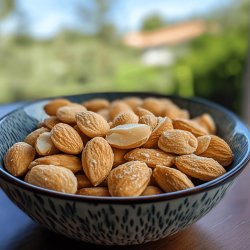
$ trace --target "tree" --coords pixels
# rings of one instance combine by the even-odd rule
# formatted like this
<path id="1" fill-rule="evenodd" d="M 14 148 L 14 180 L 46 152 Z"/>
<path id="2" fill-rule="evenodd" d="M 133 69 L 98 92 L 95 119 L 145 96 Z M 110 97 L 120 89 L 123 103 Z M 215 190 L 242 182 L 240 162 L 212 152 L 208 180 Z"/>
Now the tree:
<path id="1" fill-rule="evenodd" d="M 0 0 L 0 19 L 3 19 L 7 17 L 13 10 L 14 8 L 15 10 L 15 0 Z"/>
<path id="2" fill-rule="evenodd" d="M 143 31 L 152 31 L 159 28 L 166 26 L 166 22 L 162 16 L 156 13 L 151 15 L 147 17 L 146 17 L 142 24 L 141 29 Z"/>

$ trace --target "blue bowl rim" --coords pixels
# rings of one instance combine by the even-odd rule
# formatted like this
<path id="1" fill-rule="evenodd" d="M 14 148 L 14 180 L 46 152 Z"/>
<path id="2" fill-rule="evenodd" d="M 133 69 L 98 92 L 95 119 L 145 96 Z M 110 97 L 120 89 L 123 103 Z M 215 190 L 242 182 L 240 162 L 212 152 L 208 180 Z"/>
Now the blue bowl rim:
<path id="1" fill-rule="evenodd" d="M 0 169 L 0 177 L 14 185 L 29 191 L 40 194 L 49 196 L 54 198 L 77 201 L 92 203 L 122 204 L 129 204 L 133 205 L 134 203 L 138 204 L 143 203 L 166 201 L 196 194 L 215 188 L 230 181 L 240 174 L 241 171 L 246 167 L 247 163 L 250 159 L 250 131 L 242 121 L 235 114 L 224 107 L 211 101 L 198 97 L 193 97 L 191 98 L 174 95 L 164 95 L 156 93 L 142 92 L 99 92 L 97 93 L 88 93 L 75 95 L 61 96 L 57 96 L 48 98 L 38 99 L 34 101 L 31 101 L 7 114 L 0 119 L 0 123 L 9 116 L 25 108 L 30 105 L 43 101 L 50 100 L 56 98 L 69 98 L 80 97 L 89 95 L 99 97 L 102 95 L 116 95 L 118 100 L 119 96 L 127 96 L 150 97 L 169 98 L 175 100 L 177 99 L 197 103 L 208 106 L 227 114 L 235 123 L 237 128 L 243 132 L 247 139 L 248 145 L 247 152 L 241 160 L 235 167 L 216 179 L 202 184 L 189 189 L 149 196 L 123 197 L 112 197 L 84 196 L 73 194 L 68 194 L 43 188 L 27 183 L 20 179 L 9 174 L 2 165 Z"/>

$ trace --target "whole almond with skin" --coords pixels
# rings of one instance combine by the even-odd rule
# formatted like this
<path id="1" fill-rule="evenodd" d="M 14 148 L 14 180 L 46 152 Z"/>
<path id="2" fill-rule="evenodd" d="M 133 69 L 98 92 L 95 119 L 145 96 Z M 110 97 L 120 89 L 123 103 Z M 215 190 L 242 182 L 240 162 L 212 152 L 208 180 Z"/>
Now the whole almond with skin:
<path id="1" fill-rule="evenodd" d="M 83 188 L 77 191 L 78 196 L 79 195 L 94 196 L 110 196 L 109 191 L 107 187 L 90 187 L 88 188 Z"/>
<path id="2" fill-rule="evenodd" d="M 210 158 L 203 157 L 192 154 L 188 155 L 184 155 L 176 157 L 175 164 L 178 169 L 184 173 L 192 177 L 205 181 L 209 181 L 214 179 L 226 173 L 225 169 L 216 161 L 214 159 Z"/>
<path id="3" fill-rule="evenodd" d="M 190 179 L 183 173 L 180 171 L 176 169 L 171 168 L 162 166 L 158 166 L 153 170 L 153 175 L 156 181 L 162 189 L 166 192 L 172 192 L 186 189 L 194 187 L 194 185 Z"/>
<path id="4" fill-rule="evenodd" d="M 24 142 L 28 143 L 29 144 L 34 147 L 36 141 L 40 134 L 42 134 L 44 132 L 49 132 L 49 129 L 44 127 L 40 127 L 42 128 L 39 128 L 35 130 L 29 134 L 28 134 L 24 140 Z"/>
<path id="5" fill-rule="evenodd" d="M 183 130 L 191 132 L 191 133 L 197 137 L 202 136 L 208 134 L 208 133 L 205 129 L 195 122 L 190 120 L 184 119 L 177 119 L 173 121 L 173 125 L 175 129 Z"/>
<path id="6" fill-rule="evenodd" d="M 102 181 L 104 181 L 112 169 L 114 158 L 113 152 L 111 147 L 105 139 L 101 137 L 95 137 L 88 142 L 85 147 L 82 154 L 82 164 L 83 170 L 86 175 L 92 184 L 95 186 L 99 185 Z"/>
<path id="7" fill-rule="evenodd" d="M 197 122 L 198 124 L 207 130 L 209 134 L 215 134 L 216 132 L 216 126 L 214 121 L 212 117 L 207 113 L 205 113 L 200 116 L 194 118 L 193 121 Z"/>
<path id="8" fill-rule="evenodd" d="M 66 168 L 70 170 L 74 173 L 75 173 L 79 172 L 82 168 L 81 160 L 76 156 L 72 155 L 64 154 L 54 154 L 56 155 L 52 155 L 41 157 L 36 159 L 30 163 L 29 168 L 30 169 L 37 165 L 50 165 L 61 166 Z"/>
<path id="9" fill-rule="evenodd" d="M 141 148 L 137 148 L 133 150 L 128 152 L 124 157 L 127 161 L 135 160 L 139 161 L 144 162 L 150 167 L 155 167 L 158 165 L 166 166 L 170 167 L 174 164 L 175 156 L 171 154 L 167 153 L 164 152 L 158 149 L 151 149 Z"/>
<path id="10" fill-rule="evenodd" d="M 90 140 L 92 139 L 86 135 L 79 129 L 78 125 L 76 125 L 72 128 L 74 128 L 80 136 L 83 142 L 83 146 L 84 145 Z"/>
<path id="11" fill-rule="evenodd" d="M 134 109 L 135 114 L 139 117 L 139 118 L 143 116 L 148 115 L 154 116 L 154 114 L 148 110 L 141 107 L 138 107 Z"/>
<path id="12" fill-rule="evenodd" d="M 138 161 L 134 161 L 129 164 L 123 164 L 113 169 L 110 173 L 108 177 L 108 186 L 111 196 L 119 196 L 123 197 L 130 196 L 138 196 L 142 194 L 142 193 L 146 188 L 150 180 L 150 178 L 152 171 L 146 164 Z"/>
<path id="13" fill-rule="evenodd" d="M 51 133 L 51 138 L 55 146 L 61 151 L 65 153 L 72 154 L 77 154 L 81 153 L 83 148 L 83 144 L 82 140 L 80 136 L 75 129 L 70 126 L 70 125 L 62 123 L 59 123 L 52 128 Z"/>
<path id="14" fill-rule="evenodd" d="M 203 136 L 197 137 L 198 145 L 196 151 L 194 153 L 197 155 L 199 155 L 206 151 L 209 145 L 211 140 L 211 136 L 209 135 L 205 135 Z"/>
<path id="15" fill-rule="evenodd" d="M 57 118 L 62 122 L 67 123 L 76 123 L 76 117 L 75 117 L 77 113 L 81 112 L 86 111 L 86 108 L 84 106 L 80 105 L 67 105 L 69 106 L 64 106 L 59 108 L 56 113 Z"/>
<path id="16" fill-rule="evenodd" d="M 65 106 L 71 103 L 69 100 L 61 98 L 57 98 L 59 99 L 55 99 L 48 102 L 44 107 L 45 112 L 49 115 L 54 116 L 56 115 L 57 109 L 63 106 Z"/>
<path id="17" fill-rule="evenodd" d="M 100 115 L 91 111 L 84 111 L 86 112 L 77 113 L 76 115 L 76 119 L 77 125 L 82 132 L 91 138 L 99 136 L 105 136 L 109 130 L 111 128 L 110 127 L 106 120 Z"/>
<path id="18" fill-rule="evenodd" d="M 86 175 L 82 174 L 78 174 L 76 175 L 77 181 L 77 186 L 78 190 L 82 188 L 91 187 L 93 186 L 91 182 L 89 180 Z"/>
<path id="19" fill-rule="evenodd" d="M 29 178 L 30 171 L 28 171 L 25 176 L 24 179 L 25 182 L 28 182 L 28 178 Z"/>
<path id="20" fill-rule="evenodd" d="M 163 117 L 159 117 L 158 119 L 158 123 L 157 125 L 152 132 L 151 135 L 148 140 L 143 146 L 145 148 L 157 148 L 158 146 L 158 142 L 159 138 L 164 131 L 173 130 L 173 128 L 172 121 L 167 117 L 161 118 Z"/>
<path id="21" fill-rule="evenodd" d="M 124 101 L 118 100 L 112 102 L 109 108 L 109 114 L 112 121 L 118 114 L 125 112 L 130 111 L 132 110 L 129 105 L 127 105 Z"/>
<path id="22" fill-rule="evenodd" d="M 108 133 L 106 137 L 106 139 L 111 146 L 116 148 L 125 149 L 130 149 L 134 148 L 139 147 L 145 143 L 148 139 L 151 133 L 151 129 L 148 125 L 140 124 L 127 124 L 123 125 L 120 125 L 111 129 Z"/>
<path id="23" fill-rule="evenodd" d="M 114 158 L 113 167 L 115 167 L 122 164 L 126 162 L 126 160 L 124 158 L 125 154 L 129 151 L 128 150 L 115 148 L 112 148 L 114 154 Z"/>
<path id="24" fill-rule="evenodd" d="M 51 165 L 37 165 L 30 170 L 28 178 L 28 182 L 33 185 L 57 191 L 71 194 L 75 194 L 77 190 L 77 180 L 73 173 L 69 169 L 62 167 Z"/>
<path id="25" fill-rule="evenodd" d="M 124 102 L 133 109 L 142 105 L 143 101 L 141 98 L 133 96 L 129 97 L 127 97 L 123 99 Z"/>
<path id="26" fill-rule="evenodd" d="M 107 109 L 102 109 L 98 111 L 97 114 L 101 115 L 106 121 L 110 121 L 110 119 L 109 110 Z"/>
<path id="27" fill-rule="evenodd" d="M 190 154 L 194 153 L 197 148 L 198 144 L 196 137 L 191 133 L 187 131 L 175 129 L 167 131 L 165 131 L 160 137 L 158 143 L 159 148 L 165 152 L 170 153 L 181 155 L 184 154 Z"/>
<path id="28" fill-rule="evenodd" d="M 35 143 L 35 148 L 37 153 L 42 156 L 50 155 L 58 153 L 59 151 L 55 146 L 51 138 L 51 133 L 49 132 L 42 132 L 38 137 Z"/>
<path id="29" fill-rule="evenodd" d="M 233 160 L 233 155 L 232 151 L 227 143 L 221 138 L 217 136 L 213 135 L 211 135 L 211 139 L 208 147 L 205 151 L 200 154 L 200 156 L 211 158 L 212 158 L 220 163 L 221 165 L 226 167 L 227 166 L 231 164 Z"/>
<path id="30" fill-rule="evenodd" d="M 111 128 L 115 127 L 119 125 L 128 124 L 137 124 L 139 120 L 139 117 L 136 115 L 135 115 L 133 111 L 127 111 L 122 113 L 121 113 L 115 117 L 112 123 L 112 124 Z"/>
<path id="31" fill-rule="evenodd" d="M 157 126 L 158 120 L 158 118 L 154 116 L 150 115 L 143 115 L 145 116 L 141 116 L 139 120 L 140 125 L 141 124 L 145 124 L 151 127 L 151 128 L 153 131 L 156 126 Z"/>
<path id="32" fill-rule="evenodd" d="M 14 176 L 21 176 L 27 173 L 29 164 L 34 160 L 35 156 L 35 149 L 30 145 L 24 142 L 18 142 L 13 145 L 13 146 L 9 148 L 4 158 L 4 165 L 7 171 L 13 175 Z"/>
<path id="33" fill-rule="evenodd" d="M 87 110 L 91 111 L 96 112 L 102 109 L 108 108 L 110 104 L 108 100 L 101 98 L 97 98 L 87 101 L 83 102 L 83 104 L 87 109 Z"/>
<path id="34" fill-rule="evenodd" d="M 155 186 L 147 186 L 143 193 L 142 192 L 141 196 L 147 196 L 161 194 L 163 193 L 161 189 L 159 187 Z"/>
<path id="35" fill-rule="evenodd" d="M 57 124 L 62 122 L 55 116 L 52 116 L 44 119 L 44 123 L 47 128 L 51 129 Z"/>
<path id="36" fill-rule="evenodd" d="M 159 99 L 151 97 L 148 97 L 143 100 L 142 108 L 146 109 L 148 110 L 156 116 L 161 116 L 163 111 L 164 107 L 162 103 Z"/>

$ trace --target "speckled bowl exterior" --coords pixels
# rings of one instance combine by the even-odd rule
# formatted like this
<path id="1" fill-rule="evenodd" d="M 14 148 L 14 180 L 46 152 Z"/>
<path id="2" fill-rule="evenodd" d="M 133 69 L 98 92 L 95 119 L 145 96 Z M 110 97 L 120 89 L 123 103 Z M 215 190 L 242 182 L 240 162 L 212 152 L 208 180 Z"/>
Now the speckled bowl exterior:
<path id="1" fill-rule="evenodd" d="M 13 112 L 3 118 L 0 122 L 0 184 L 4 191 L 15 204 L 33 219 L 50 230 L 64 235 L 71 238 L 91 243 L 109 245 L 126 245 L 139 244 L 157 240 L 177 232 L 198 220 L 211 210 L 223 197 L 229 188 L 248 162 L 250 154 L 250 135 L 248 129 L 234 114 L 218 105 L 198 98 L 192 99 L 169 96 L 177 105 L 189 110 L 192 116 L 196 116 L 206 112 L 210 113 L 215 120 L 218 130 L 218 134 L 228 142 L 233 151 L 235 157 L 234 161 L 226 174 L 212 181 L 202 184 L 191 189 L 165 194 L 161 194 L 153 196 L 123 198 L 117 197 L 88 197 L 65 194 L 36 187 L 10 175 L 3 167 L 3 158 L 8 148 L 16 142 L 21 141 L 36 127 L 37 122 L 42 120 L 45 116 L 42 106 L 48 101 L 43 100 L 32 103 Z M 129 96 L 149 97 L 147 96 L 163 97 L 167 96 L 145 93 L 99 93 L 95 94 L 86 94 L 66 97 L 73 101 L 80 102 L 98 97 L 102 97 L 112 100 Z"/>

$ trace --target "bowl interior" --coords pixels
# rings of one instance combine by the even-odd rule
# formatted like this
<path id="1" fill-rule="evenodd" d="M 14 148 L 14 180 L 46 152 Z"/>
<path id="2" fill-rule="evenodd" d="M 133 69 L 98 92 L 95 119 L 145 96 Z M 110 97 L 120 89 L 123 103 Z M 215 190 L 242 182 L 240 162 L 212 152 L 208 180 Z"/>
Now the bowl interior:
<path id="1" fill-rule="evenodd" d="M 249 144 L 250 138 L 248 129 L 246 127 L 234 114 L 218 105 L 199 98 L 191 99 L 169 96 L 169 98 L 182 108 L 189 110 L 192 118 L 203 113 L 209 113 L 214 118 L 217 128 L 218 135 L 227 141 L 231 148 L 234 154 L 234 162 L 227 168 L 228 172 L 223 176 L 217 179 L 225 179 L 235 172 L 240 170 L 249 158 L 250 153 Z M 12 176 L 5 171 L 3 165 L 3 158 L 9 147 L 13 145 L 15 142 L 22 141 L 26 136 L 29 133 L 36 128 L 38 122 L 43 120 L 46 116 L 43 110 L 43 106 L 49 100 L 42 100 L 30 104 L 15 111 L 4 117 L 0 122 L 0 175 L 5 175 L 15 181 L 19 182 L 18 179 Z M 83 101 L 98 97 L 106 98 L 110 100 L 122 98 L 128 96 L 138 96 L 143 98 L 148 96 L 163 97 L 167 97 L 161 95 L 145 93 L 100 93 L 96 94 L 87 94 L 72 96 L 68 96 L 67 98 L 75 102 L 83 102 Z M 207 185 L 215 181 L 212 181 L 201 185 Z"/>

